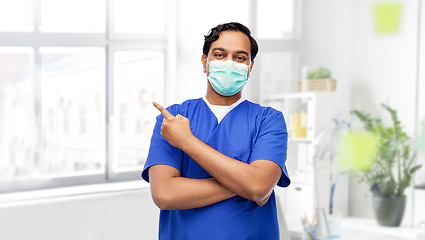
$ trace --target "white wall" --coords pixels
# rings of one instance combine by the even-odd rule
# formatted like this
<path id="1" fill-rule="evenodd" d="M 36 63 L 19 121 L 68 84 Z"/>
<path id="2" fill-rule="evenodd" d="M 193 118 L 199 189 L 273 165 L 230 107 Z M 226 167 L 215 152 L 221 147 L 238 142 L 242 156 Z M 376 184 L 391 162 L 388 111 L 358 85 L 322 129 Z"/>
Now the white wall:
<path id="1" fill-rule="evenodd" d="M 419 73 L 419 79 L 417 92 L 418 92 L 418 134 L 423 133 L 425 126 L 425 86 L 425 44 L 420 45 Z M 422 164 L 422 168 L 418 172 L 416 178 L 416 182 L 420 184 L 425 184 L 425 149 L 422 149 L 422 152 L 419 153 L 418 163 Z M 421 34 L 420 41 L 421 43 L 425 42 L 425 4 L 422 0 L 421 9 L 422 13 L 421 14 L 421 21 L 420 30 Z M 425 215 L 424 218 L 425 221 Z"/>
<path id="2" fill-rule="evenodd" d="M 158 233 L 158 217 L 159 211 L 152 201 L 149 188 L 139 190 L 102 194 L 98 194 L 26 201 L 10 204 L 0 204 L 0 239 L 15 240 L 37 239 L 48 240 L 108 240 L 127 239 L 125 240 L 138 239 L 149 240 L 157 239 Z"/>
<path id="3" fill-rule="evenodd" d="M 410 136 L 414 136 L 416 107 L 415 103 L 416 87 L 417 25 L 417 1 L 407 0 L 402 1 L 402 11 L 399 32 L 394 34 L 377 34 L 374 30 L 373 1 L 363 0 L 353 1 L 352 12 L 353 23 L 352 27 L 351 62 L 351 77 L 352 105 L 353 109 L 363 110 L 370 113 L 374 116 L 382 116 L 386 124 L 390 124 L 390 115 L 380 107 L 380 103 L 386 103 L 396 110 L 405 130 Z M 371 209 L 370 197 L 364 197 L 365 195 L 370 196 L 370 191 L 352 180 L 352 186 L 350 209 L 353 215 L 364 216 L 374 216 L 371 212 L 364 209 Z M 411 201 L 408 201 L 407 208 L 403 223 L 408 225 L 411 220 Z M 411 191 L 407 191 L 408 196 L 412 199 Z"/>
<path id="4" fill-rule="evenodd" d="M 328 0 L 305 0 L 303 5 L 302 46 L 303 51 L 300 66 L 307 66 L 311 68 L 322 66 L 329 68 L 332 72 L 332 76 L 337 80 L 337 91 L 349 91 L 350 87 L 351 59 L 350 61 L 351 53 L 352 31 L 351 27 L 353 19 L 351 17 L 352 1 Z"/>
<path id="5" fill-rule="evenodd" d="M 353 92 L 359 94 L 353 94 L 353 108 L 384 115 L 385 113 L 379 105 L 381 102 L 390 104 L 393 108 L 397 109 L 401 120 L 405 127 L 406 132 L 413 136 L 415 109 L 416 70 L 417 36 L 417 1 L 408 0 L 398 1 L 402 3 L 402 13 L 399 32 L 395 34 L 375 34 L 374 29 L 373 8 L 372 1 L 364 0 L 353 1 L 353 20 L 352 37 L 353 41 L 351 46 L 352 52 L 351 58 L 352 74 L 351 88 Z"/>
<path id="6" fill-rule="evenodd" d="M 419 76 L 417 94 L 418 92 L 418 109 L 417 107 L 418 115 L 418 135 L 425 132 L 425 113 L 425 49 L 425 44 L 421 44 L 420 49 L 419 70 Z M 425 189 L 416 189 L 414 193 L 415 197 L 414 206 L 416 213 L 414 219 L 414 225 L 417 226 L 420 224 L 425 224 Z M 422 167 L 416 174 L 415 182 L 418 184 L 425 184 L 425 149 L 421 149 L 423 150 L 418 154 L 417 164 L 422 164 Z M 425 43 L 425 4 L 422 0 L 421 8 L 420 33 L 421 33 L 420 40 L 421 43 Z"/>
<path id="7" fill-rule="evenodd" d="M 416 90 L 417 24 L 417 0 L 400 0 L 402 11 L 399 32 L 394 34 L 376 34 L 374 27 L 373 4 L 378 1 L 362 0 L 343 1 L 335 0 L 323 0 L 319 1 L 307 0 L 305 8 L 306 18 L 305 40 L 306 50 L 303 60 L 305 64 L 310 65 L 321 64 L 330 68 L 333 72 L 338 81 L 337 91 L 349 90 L 351 94 L 352 109 L 364 110 L 374 116 L 382 116 L 385 124 L 390 124 L 390 115 L 380 107 L 380 103 L 386 103 L 397 110 L 400 119 L 407 133 L 411 136 L 415 136 Z M 371 193 L 365 184 L 358 184 L 357 179 L 352 178 L 350 182 L 349 214 L 353 216 L 373 218 Z M 413 197 L 411 188 L 408 192 L 409 200 L 403 224 L 409 224 L 412 218 L 411 211 Z M 355 127 L 362 127 L 356 119 L 352 118 Z M 425 199 L 417 199 L 424 203 Z M 425 106 L 425 102 L 420 106 Z"/>

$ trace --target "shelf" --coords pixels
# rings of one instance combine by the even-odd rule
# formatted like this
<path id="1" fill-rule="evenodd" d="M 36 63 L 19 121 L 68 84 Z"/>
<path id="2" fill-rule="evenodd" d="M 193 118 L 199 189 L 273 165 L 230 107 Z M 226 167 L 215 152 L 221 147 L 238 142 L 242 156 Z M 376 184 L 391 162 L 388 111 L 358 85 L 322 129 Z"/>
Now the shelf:
<path id="1" fill-rule="evenodd" d="M 350 94 L 345 92 L 305 92 L 301 93 L 287 93 L 262 96 L 262 101 L 274 108 L 281 111 L 284 115 L 288 125 L 288 140 L 287 159 L 286 166 L 292 182 L 292 185 L 280 193 L 284 203 L 283 209 L 286 215 L 294 218 L 296 223 L 301 230 L 300 216 L 302 216 L 306 213 L 312 215 L 318 203 L 327 203 L 329 200 L 331 180 L 329 176 L 332 169 L 330 161 L 322 161 L 319 167 L 312 163 L 312 158 L 317 154 L 318 148 L 315 141 L 320 134 L 330 128 L 333 124 L 332 119 L 337 117 L 342 113 L 347 113 L 350 105 Z M 348 211 L 348 176 L 340 176 L 338 183 L 338 198 L 334 198 L 335 210 L 347 215 Z M 296 132 L 291 134 L 290 130 L 294 129 L 294 124 L 305 127 L 307 131 L 306 135 L 301 135 Z M 302 123 L 298 123 L 298 117 L 295 113 L 301 113 Z M 294 232 L 294 227 L 289 225 L 289 231 Z M 292 136 L 306 136 L 302 138 L 295 138 Z M 321 145 L 328 146 L 324 141 Z M 316 182 L 321 183 L 316 185 Z"/>
<path id="2" fill-rule="evenodd" d="M 391 227 L 384 227 L 377 224 L 375 219 L 366 219 L 351 217 L 347 218 L 343 218 L 342 223 L 341 221 L 342 234 L 346 233 L 346 235 L 350 234 L 353 236 L 357 236 L 357 238 L 351 238 L 354 239 L 366 239 L 364 238 L 360 238 L 361 234 L 366 235 L 366 233 L 371 236 L 367 239 L 401 239 L 405 240 L 410 239 L 414 240 L 425 239 L 425 229 L 418 228 L 414 228 L 409 226 Z"/>

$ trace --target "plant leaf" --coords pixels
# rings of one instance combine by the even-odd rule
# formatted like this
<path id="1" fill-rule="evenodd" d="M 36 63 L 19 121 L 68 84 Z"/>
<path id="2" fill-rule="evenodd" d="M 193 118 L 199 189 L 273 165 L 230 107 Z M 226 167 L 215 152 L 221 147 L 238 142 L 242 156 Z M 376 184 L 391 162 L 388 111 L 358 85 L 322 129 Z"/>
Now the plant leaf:
<path id="1" fill-rule="evenodd" d="M 423 166 L 422 165 L 419 165 L 412 167 L 409 172 L 409 174 L 413 174 L 419 169 Z"/>

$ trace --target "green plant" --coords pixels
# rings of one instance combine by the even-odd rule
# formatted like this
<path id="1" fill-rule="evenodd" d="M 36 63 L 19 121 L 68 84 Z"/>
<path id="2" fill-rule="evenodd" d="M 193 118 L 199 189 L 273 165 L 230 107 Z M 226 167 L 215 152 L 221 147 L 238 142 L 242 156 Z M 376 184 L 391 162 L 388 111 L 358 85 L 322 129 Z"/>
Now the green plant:
<path id="1" fill-rule="evenodd" d="M 360 111 L 354 110 L 350 113 L 358 117 L 364 125 L 365 130 L 374 134 L 377 138 L 377 144 L 373 156 L 373 162 L 371 168 L 367 171 L 360 173 L 360 181 L 365 182 L 371 186 L 371 190 L 375 195 L 379 195 L 385 197 L 397 197 L 404 196 L 404 191 L 410 184 L 413 175 L 422 165 L 413 166 L 413 161 L 416 155 L 416 152 L 412 154 L 409 136 L 403 130 L 397 115 L 397 111 L 384 104 L 380 105 L 390 113 L 393 124 L 391 127 L 384 127 L 380 118 L 372 118 L 370 115 Z"/>
<path id="2" fill-rule="evenodd" d="M 331 79 L 331 74 L 330 70 L 324 67 L 320 67 L 316 69 L 314 69 L 308 72 L 308 79 Z"/>

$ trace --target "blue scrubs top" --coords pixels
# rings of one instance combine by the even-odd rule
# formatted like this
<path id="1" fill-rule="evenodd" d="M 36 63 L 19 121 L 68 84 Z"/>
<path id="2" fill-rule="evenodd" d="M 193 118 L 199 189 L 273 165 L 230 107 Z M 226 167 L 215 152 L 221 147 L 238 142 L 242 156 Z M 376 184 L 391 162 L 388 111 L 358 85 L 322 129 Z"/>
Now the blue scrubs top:
<path id="1" fill-rule="evenodd" d="M 287 153 L 287 130 L 284 118 L 281 112 L 269 107 L 264 107 L 245 100 L 233 109 L 218 123 L 215 116 L 203 99 L 188 100 L 179 105 L 172 105 L 166 109 L 173 115 L 180 114 L 189 119 L 192 133 L 196 137 L 226 156 L 249 164 L 260 159 L 273 161 L 281 167 L 283 173 L 277 185 L 281 187 L 286 187 L 291 183 L 285 165 Z M 265 239 L 270 240 L 279 239 L 279 232 L 274 191 L 267 203 L 262 208 L 253 201 L 238 196 L 204 207 L 185 210 L 161 210 L 159 224 L 159 239 L 199 240 L 235 239 Z M 157 164 L 169 165 L 179 170 L 182 177 L 199 179 L 213 177 L 188 155 L 181 150 L 169 144 L 160 134 L 163 118 L 161 113 L 157 118 L 152 138 L 149 153 L 142 174 L 143 179 L 149 182 L 148 168 Z"/>

